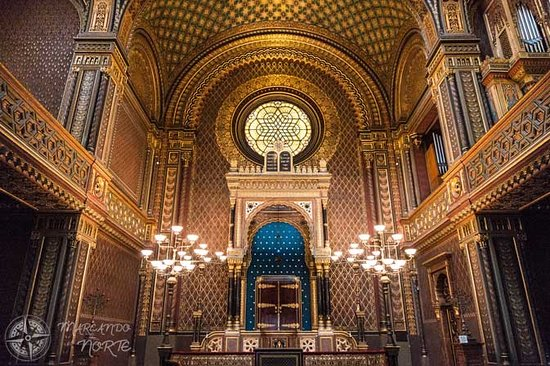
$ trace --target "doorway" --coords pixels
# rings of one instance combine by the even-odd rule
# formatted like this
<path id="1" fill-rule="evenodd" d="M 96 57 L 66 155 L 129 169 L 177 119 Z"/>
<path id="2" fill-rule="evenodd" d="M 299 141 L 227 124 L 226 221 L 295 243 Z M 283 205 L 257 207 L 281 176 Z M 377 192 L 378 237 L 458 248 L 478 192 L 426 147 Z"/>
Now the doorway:
<path id="1" fill-rule="evenodd" d="M 257 277 L 256 284 L 256 329 L 271 331 L 274 330 L 294 330 L 301 329 L 301 293 L 300 278 L 296 276 L 275 276 L 271 275 Z"/>
<path id="2" fill-rule="evenodd" d="M 281 222 L 271 222 L 261 227 L 254 236 L 252 241 L 249 266 L 247 272 L 246 301 L 246 330 L 262 330 L 263 324 L 277 324 L 277 316 L 282 314 L 284 319 L 279 324 L 279 330 L 290 330 L 290 324 L 299 324 L 291 326 L 298 330 L 311 330 L 311 305 L 310 274 L 306 262 L 304 239 L 299 230 L 289 223 Z M 275 317 L 271 320 L 257 319 L 258 303 L 265 303 L 266 310 L 265 315 Z M 270 286 L 270 290 L 263 293 L 257 289 L 258 285 L 263 283 Z M 285 299 L 277 299 L 275 295 L 281 296 L 281 289 Z M 271 325 L 269 330 L 277 330 L 277 325 Z M 289 321 L 290 317 L 297 317 L 298 321 Z M 299 303 L 298 308 L 294 305 L 289 305 Z M 274 313 L 280 310 L 281 314 Z M 286 327 L 281 326 L 288 323 Z"/>
<path id="3" fill-rule="evenodd" d="M 442 335 L 442 339 L 444 346 L 444 353 L 447 360 L 447 365 L 452 366 L 456 365 L 456 358 L 454 346 L 455 346 L 455 341 L 458 337 L 458 325 L 450 289 L 447 275 L 443 273 L 437 274 L 436 291 L 437 298 L 440 311 L 440 324 Z"/>

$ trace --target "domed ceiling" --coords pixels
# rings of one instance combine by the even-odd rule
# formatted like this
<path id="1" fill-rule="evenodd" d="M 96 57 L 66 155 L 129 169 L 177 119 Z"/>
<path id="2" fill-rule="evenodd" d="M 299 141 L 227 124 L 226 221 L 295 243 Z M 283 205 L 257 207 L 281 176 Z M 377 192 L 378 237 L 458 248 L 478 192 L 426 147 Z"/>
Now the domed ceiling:
<path id="1" fill-rule="evenodd" d="M 290 22 L 313 29 L 320 29 L 346 41 L 367 55 L 369 64 L 380 73 L 382 78 L 388 80 L 401 37 L 411 26 L 413 17 L 407 6 L 406 1 L 400 0 L 339 0 L 227 0 L 151 0 L 142 13 L 143 26 L 151 32 L 156 40 L 165 70 L 169 74 L 188 56 L 216 35 L 233 28 L 261 22 L 268 22 L 292 26 Z"/>

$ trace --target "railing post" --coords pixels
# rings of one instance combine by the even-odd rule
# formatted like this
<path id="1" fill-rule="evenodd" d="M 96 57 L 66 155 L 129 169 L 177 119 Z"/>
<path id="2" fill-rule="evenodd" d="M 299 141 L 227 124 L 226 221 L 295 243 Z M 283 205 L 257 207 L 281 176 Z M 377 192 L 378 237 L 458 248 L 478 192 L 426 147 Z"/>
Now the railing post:
<path id="1" fill-rule="evenodd" d="M 398 366 L 399 363 L 398 360 L 399 351 L 400 347 L 395 345 L 393 345 L 387 344 L 389 345 L 384 346 L 385 354 L 386 354 L 387 364 L 389 366 Z"/>

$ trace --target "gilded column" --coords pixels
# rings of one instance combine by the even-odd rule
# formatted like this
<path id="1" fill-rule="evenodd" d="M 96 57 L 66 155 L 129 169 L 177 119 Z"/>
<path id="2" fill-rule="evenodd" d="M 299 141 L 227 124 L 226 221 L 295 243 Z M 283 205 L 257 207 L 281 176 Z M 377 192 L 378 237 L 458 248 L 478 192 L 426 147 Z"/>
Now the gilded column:
<path id="1" fill-rule="evenodd" d="M 71 361 L 75 330 L 78 325 L 79 315 L 79 306 L 81 301 L 86 269 L 88 264 L 91 248 L 95 247 L 98 227 L 96 223 L 83 214 L 73 213 L 50 213 L 37 215 L 31 238 L 31 248 L 27 257 L 24 270 L 28 275 L 22 275 L 14 315 L 32 315 L 44 320 L 50 329 L 51 341 L 49 352 L 45 357 L 44 361 L 57 364 Z"/>
<path id="2" fill-rule="evenodd" d="M 429 80 L 433 96 L 437 102 L 443 136 L 445 141 L 446 155 L 451 164 L 456 160 L 476 142 L 480 139 L 490 126 L 490 115 L 484 103 L 485 92 L 478 80 L 480 69 L 480 53 L 478 40 L 469 34 L 457 36 L 442 38 L 430 57 L 428 63 Z"/>
<path id="3" fill-rule="evenodd" d="M 115 114 L 118 101 L 123 94 L 126 81 L 127 60 L 123 50 L 119 47 L 114 34 L 100 37 L 93 33 L 82 33 L 77 38 L 71 67 L 58 117 L 59 121 L 64 125 L 66 129 L 90 151 L 94 153 L 100 160 L 104 160 L 108 155 L 108 148 L 112 133 L 112 120 Z"/>

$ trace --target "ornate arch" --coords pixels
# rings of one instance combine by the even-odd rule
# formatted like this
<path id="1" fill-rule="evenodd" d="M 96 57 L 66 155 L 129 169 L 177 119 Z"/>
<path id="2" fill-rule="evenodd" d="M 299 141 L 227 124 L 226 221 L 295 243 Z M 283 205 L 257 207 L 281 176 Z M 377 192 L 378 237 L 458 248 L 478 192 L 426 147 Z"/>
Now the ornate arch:
<path id="1" fill-rule="evenodd" d="M 162 111 L 162 85 L 160 69 L 157 62 L 158 58 L 152 41 L 148 33 L 144 29 L 139 29 L 132 39 L 128 54 L 128 66 L 129 80 L 138 98 L 149 116 L 155 120 L 159 121 Z"/>
<path id="2" fill-rule="evenodd" d="M 317 40 L 300 35 L 284 35 L 272 33 L 249 36 L 225 45 L 204 56 L 190 69 L 181 73 L 171 90 L 165 118 L 167 124 L 189 128 L 196 128 L 204 102 L 203 98 L 230 73 L 250 65 L 272 62 L 300 63 L 325 74 L 339 84 L 344 90 L 347 98 L 352 102 L 355 115 L 361 129 L 371 127 L 389 125 L 390 117 L 388 109 L 388 99 L 384 89 L 374 72 L 339 50 Z"/>
<path id="3" fill-rule="evenodd" d="M 394 108 L 393 113 L 396 122 L 402 119 L 406 120 L 410 115 L 419 99 L 427 86 L 426 69 L 426 57 L 427 57 L 425 45 L 418 30 L 413 30 L 408 33 L 400 46 L 400 56 L 397 61 L 393 82 L 393 104 Z M 420 73 L 423 69 L 426 73 Z"/>
<path id="4" fill-rule="evenodd" d="M 80 30 L 81 32 L 85 31 L 88 19 L 88 9 L 89 5 L 83 0 L 70 0 L 70 1 L 77 11 L 78 15 L 79 15 L 80 25 Z"/>
<path id="5" fill-rule="evenodd" d="M 265 218 L 258 222 L 258 219 L 265 210 L 271 207 L 278 206 L 283 206 L 291 209 L 291 211 L 300 215 L 305 225 L 289 220 L 283 219 L 279 221 L 288 223 L 294 226 L 300 233 L 303 237 L 306 251 L 306 256 L 310 256 L 314 251 L 314 242 L 313 238 L 314 228 L 314 224 L 312 219 L 302 207 L 292 202 L 286 201 L 273 200 L 262 203 L 245 219 L 245 229 L 247 241 L 247 245 L 251 242 L 256 232 L 262 227 L 271 222 L 276 222 L 277 218 Z M 251 248 L 247 246 L 245 250 L 247 254 L 250 252 Z M 257 224 L 253 225 L 256 220 Z"/>

